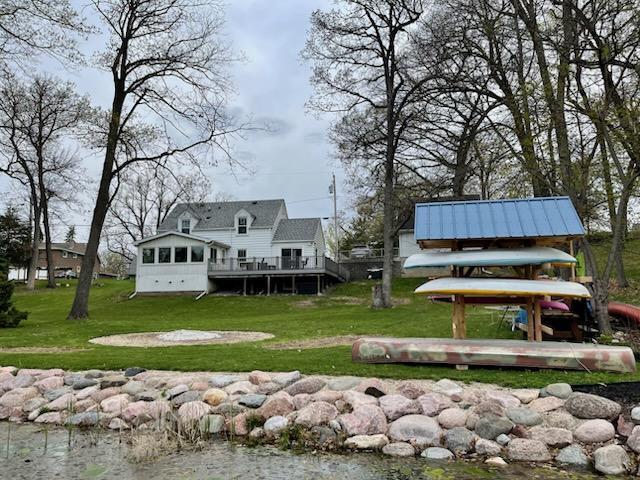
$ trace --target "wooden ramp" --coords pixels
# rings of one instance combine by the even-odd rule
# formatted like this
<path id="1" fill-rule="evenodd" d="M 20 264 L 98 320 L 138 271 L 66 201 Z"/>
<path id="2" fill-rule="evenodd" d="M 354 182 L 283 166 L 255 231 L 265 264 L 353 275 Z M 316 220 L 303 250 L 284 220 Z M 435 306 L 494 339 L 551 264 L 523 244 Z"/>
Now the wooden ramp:
<path id="1" fill-rule="evenodd" d="M 588 371 L 607 371 L 625 373 L 635 372 L 636 368 L 635 357 L 629 347 L 560 342 L 527 342 L 519 340 L 422 338 L 403 338 L 369 337 L 357 339 L 352 348 L 352 359 L 359 362 L 370 363 L 406 363 L 497 366 L 508 367 L 581 370 Z"/>

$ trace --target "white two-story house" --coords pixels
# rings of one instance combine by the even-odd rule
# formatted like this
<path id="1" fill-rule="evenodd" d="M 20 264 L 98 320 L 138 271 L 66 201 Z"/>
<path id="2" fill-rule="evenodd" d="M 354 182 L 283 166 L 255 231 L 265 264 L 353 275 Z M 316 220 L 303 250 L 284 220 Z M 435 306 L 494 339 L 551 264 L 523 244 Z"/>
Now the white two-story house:
<path id="1" fill-rule="evenodd" d="M 326 284 L 346 279 L 339 266 L 325 256 L 325 242 L 320 218 L 289 219 L 284 199 L 271 200 L 241 201 L 177 204 L 159 228 L 157 234 L 137 241 L 136 293 L 184 292 L 208 293 L 220 290 L 247 294 L 296 293 L 320 293 Z"/>

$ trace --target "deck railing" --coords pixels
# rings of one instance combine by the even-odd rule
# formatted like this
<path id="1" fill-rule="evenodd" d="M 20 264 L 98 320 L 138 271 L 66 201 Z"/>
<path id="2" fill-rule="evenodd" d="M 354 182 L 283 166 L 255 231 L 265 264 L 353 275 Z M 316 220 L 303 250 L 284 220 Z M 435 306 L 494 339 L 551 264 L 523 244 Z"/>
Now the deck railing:
<path id="1" fill-rule="evenodd" d="M 348 271 L 329 258 L 322 256 L 300 256 L 298 257 L 257 257 L 235 258 L 221 258 L 214 260 L 210 260 L 208 267 L 210 273 L 221 272 L 278 272 L 287 271 L 298 272 L 308 270 L 323 270 L 340 276 L 345 279 L 348 277 Z"/>
<path id="2" fill-rule="evenodd" d="M 355 249 L 353 250 L 341 251 L 340 254 L 341 260 L 351 260 L 374 259 L 380 259 L 384 257 L 384 249 Z M 399 248 L 395 247 L 393 250 L 393 254 L 394 258 L 399 257 Z"/>

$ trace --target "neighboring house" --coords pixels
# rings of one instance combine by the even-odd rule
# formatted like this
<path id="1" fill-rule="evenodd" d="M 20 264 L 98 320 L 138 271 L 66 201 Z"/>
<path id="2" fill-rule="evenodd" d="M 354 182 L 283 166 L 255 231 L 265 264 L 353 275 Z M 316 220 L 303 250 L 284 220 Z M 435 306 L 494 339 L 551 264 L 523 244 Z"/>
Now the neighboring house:
<path id="1" fill-rule="evenodd" d="M 158 229 L 157 234 L 137 241 L 136 291 L 140 293 L 167 292 L 212 292 L 217 290 L 238 291 L 245 293 L 318 293 L 326 284 L 344 280 L 345 276 L 334 262 L 325 257 L 325 241 L 320 218 L 289 219 L 284 200 L 269 200 L 177 204 Z"/>
<path id="2" fill-rule="evenodd" d="M 80 273 L 83 259 L 86 249 L 86 243 L 67 242 L 69 243 L 52 243 L 51 245 L 53 266 L 55 274 L 59 277 L 67 275 L 76 276 Z M 37 279 L 47 279 L 47 261 L 45 248 L 44 244 L 39 247 L 38 266 L 36 277 Z M 101 263 L 99 255 L 94 265 L 93 273 L 97 276 L 100 271 Z"/>

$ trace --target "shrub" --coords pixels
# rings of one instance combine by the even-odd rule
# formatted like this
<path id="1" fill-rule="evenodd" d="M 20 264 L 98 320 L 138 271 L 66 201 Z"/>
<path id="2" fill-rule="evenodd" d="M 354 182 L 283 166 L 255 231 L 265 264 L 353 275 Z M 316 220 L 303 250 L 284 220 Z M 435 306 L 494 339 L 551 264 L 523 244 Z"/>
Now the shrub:
<path id="1" fill-rule="evenodd" d="M 0 328 L 10 328 L 17 327 L 21 321 L 26 320 L 28 313 L 19 311 L 12 306 L 11 297 L 13 293 L 14 287 L 13 283 L 7 280 L 1 272 L 0 275 Z"/>

